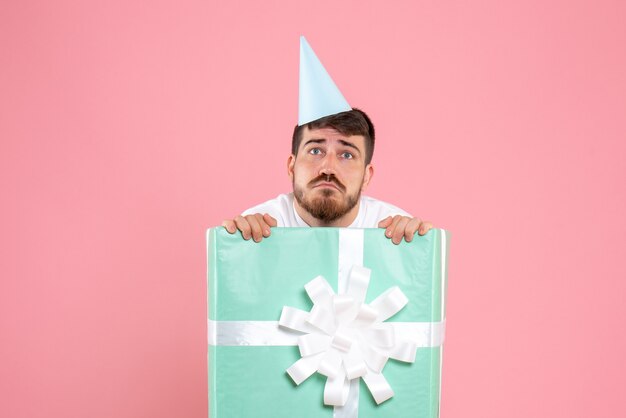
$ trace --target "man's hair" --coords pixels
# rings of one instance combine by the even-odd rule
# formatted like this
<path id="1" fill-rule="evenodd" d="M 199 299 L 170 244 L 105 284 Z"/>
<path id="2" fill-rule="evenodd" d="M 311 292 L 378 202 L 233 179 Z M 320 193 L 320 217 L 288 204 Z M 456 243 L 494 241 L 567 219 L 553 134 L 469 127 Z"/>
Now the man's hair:
<path id="1" fill-rule="evenodd" d="M 374 126 L 367 114 L 359 109 L 353 108 L 352 110 L 339 113 L 324 117 L 300 126 L 294 128 L 292 140 L 292 154 L 296 157 L 302 138 L 302 133 L 305 127 L 311 130 L 314 129 L 331 128 L 346 136 L 357 135 L 362 135 L 365 139 L 365 165 L 371 162 L 374 150 L 375 140 L 375 133 Z"/>

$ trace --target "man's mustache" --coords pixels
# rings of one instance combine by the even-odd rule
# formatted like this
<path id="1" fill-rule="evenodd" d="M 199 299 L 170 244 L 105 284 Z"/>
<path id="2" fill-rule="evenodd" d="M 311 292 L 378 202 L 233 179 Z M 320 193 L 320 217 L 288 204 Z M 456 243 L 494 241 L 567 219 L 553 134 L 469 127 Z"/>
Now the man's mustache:
<path id="1" fill-rule="evenodd" d="M 322 174 L 311 181 L 309 184 L 310 187 L 313 187 L 319 183 L 323 182 L 334 183 L 341 191 L 345 191 L 346 189 L 344 185 L 332 174 Z"/>

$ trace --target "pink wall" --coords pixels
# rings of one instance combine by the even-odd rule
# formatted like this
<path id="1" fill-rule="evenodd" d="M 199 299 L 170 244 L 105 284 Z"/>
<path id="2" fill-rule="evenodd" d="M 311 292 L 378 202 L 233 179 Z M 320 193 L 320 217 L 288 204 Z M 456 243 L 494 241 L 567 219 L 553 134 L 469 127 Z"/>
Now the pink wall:
<path id="1" fill-rule="evenodd" d="M 207 413 L 204 228 L 290 188 L 285 171 L 291 131 L 297 116 L 298 36 L 304 33 L 352 105 L 366 109 L 376 121 L 379 135 L 371 192 L 452 231 L 447 344 L 445 352 L 442 417 L 626 417 L 624 398 L 626 293 L 626 190 L 626 3 L 619 1 L 488 1 L 353 2 L 317 1 L 314 8 L 287 2 L 148 2 L 14 1 L 0 4 L 0 232 L 0 417 L 205 417 Z"/>

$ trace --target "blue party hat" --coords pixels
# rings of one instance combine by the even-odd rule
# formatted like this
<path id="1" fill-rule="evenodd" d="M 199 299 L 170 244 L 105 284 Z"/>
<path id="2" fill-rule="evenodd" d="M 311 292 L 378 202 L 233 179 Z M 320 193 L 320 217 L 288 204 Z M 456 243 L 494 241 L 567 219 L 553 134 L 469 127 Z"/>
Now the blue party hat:
<path id="1" fill-rule="evenodd" d="M 300 59 L 299 82 L 299 109 L 298 126 L 300 126 L 323 117 L 350 110 L 352 109 L 327 72 L 311 47 L 302 35 L 300 38 Z"/>

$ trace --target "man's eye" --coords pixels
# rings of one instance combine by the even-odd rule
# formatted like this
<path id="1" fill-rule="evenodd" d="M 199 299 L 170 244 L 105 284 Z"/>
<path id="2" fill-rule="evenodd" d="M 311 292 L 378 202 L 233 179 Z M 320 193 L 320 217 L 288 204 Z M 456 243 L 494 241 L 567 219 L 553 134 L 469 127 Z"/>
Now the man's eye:
<path id="1" fill-rule="evenodd" d="M 318 148 L 313 148 L 308 152 L 313 155 L 318 155 L 322 153 L 322 151 Z"/>
<path id="2" fill-rule="evenodd" d="M 353 158 L 353 154 L 349 152 L 344 152 L 341 154 L 342 158 L 347 159 L 351 159 Z"/>

